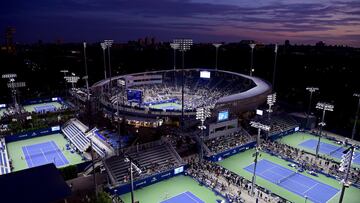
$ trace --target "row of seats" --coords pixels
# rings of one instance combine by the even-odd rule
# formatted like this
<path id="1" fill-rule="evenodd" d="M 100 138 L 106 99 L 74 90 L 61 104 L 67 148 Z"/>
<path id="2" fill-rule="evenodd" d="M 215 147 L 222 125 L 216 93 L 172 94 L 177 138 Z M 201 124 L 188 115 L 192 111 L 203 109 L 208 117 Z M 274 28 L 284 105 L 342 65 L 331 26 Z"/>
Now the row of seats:
<path id="1" fill-rule="evenodd" d="M 181 164 L 180 162 L 173 153 L 168 147 L 168 146 L 163 144 L 147 148 L 143 148 L 139 145 L 139 149 L 128 153 L 129 157 L 130 157 L 139 164 L 143 171 L 141 175 L 134 173 L 134 178 L 137 179 L 158 173 L 172 168 Z M 125 162 L 123 157 L 117 156 L 113 156 L 105 161 L 110 173 L 111 173 L 117 183 L 122 183 L 128 179 L 129 175 L 129 163 Z"/>
<path id="2" fill-rule="evenodd" d="M 0 139 L 0 175 L 10 173 L 10 171 L 11 173 L 9 160 L 6 148 L 5 140 L 4 139 Z"/>
<path id="3" fill-rule="evenodd" d="M 73 122 L 69 122 L 62 130 L 63 132 L 66 136 L 76 147 L 79 151 L 84 152 L 90 145 L 90 140 L 86 137 L 84 132 L 79 129 Z"/>

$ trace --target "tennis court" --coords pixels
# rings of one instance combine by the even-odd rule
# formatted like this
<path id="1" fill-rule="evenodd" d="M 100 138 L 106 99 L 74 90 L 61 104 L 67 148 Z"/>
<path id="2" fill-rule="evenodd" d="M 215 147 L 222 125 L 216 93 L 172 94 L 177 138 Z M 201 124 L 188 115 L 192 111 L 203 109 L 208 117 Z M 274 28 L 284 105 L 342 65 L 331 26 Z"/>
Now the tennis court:
<path id="1" fill-rule="evenodd" d="M 28 112 L 34 112 L 38 113 L 45 112 L 51 112 L 55 111 L 63 106 L 63 105 L 58 102 L 47 102 L 49 103 L 45 103 L 29 105 L 24 106 L 24 109 Z"/>
<path id="2" fill-rule="evenodd" d="M 13 142 L 6 143 L 8 151 L 9 156 L 12 161 L 13 171 L 17 171 L 48 163 L 50 162 L 55 164 L 58 168 L 65 167 L 71 165 L 75 165 L 84 162 L 84 161 L 80 155 L 74 151 L 66 149 L 67 141 L 62 134 L 53 134 L 49 135 L 43 136 L 22 140 Z"/>
<path id="3" fill-rule="evenodd" d="M 170 178 L 154 184 L 138 189 L 134 191 L 135 200 L 141 203 L 218 203 L 224 201 L 223 197 L 218 196 L 210 189 L 200 184 L 189 176 L 182 175 L 178 175 L 178 176 Z M 131 203 L 131 193 L 127 193 L 120 196 L 124 203 Z"/>
<path id="4" fill-rule="evenodd" d="M 185 192 L 171 198 L 161 202 L 162 203 L 206 203 L 200 199 L 190 192 L 188 191 Z"/>
<path id="5" fill-rule="evenodd" d="M 334 158 L 341 159 L 344 150 L 347 150 L 344 147 L 327 143 L 321 142 L 320 143 L 319 153 L 322 153 L 330 156 Z M 318 140 L 310 139 L 311 140 L 307 140 L 299 144 L 301 146 L 315 151 L 317 146 Z M 353 163 L 360 165 L 360 153 L 356 152 L 355 153 Z"/>
<path id="6" fill-rule="evenodd" d="M 286 189 L 302 197 L 308 197 L 308 199 L 316 203 L 324 203 L 328 201 L 334 197 L 339 191 L 339 190 L 333 187 L 296 172 L 281 166 L 277 164 L 267 160 L 262 159 L 258 162 L 256 171 L 256 175 L 261 177 Z M 254 163 L 244 168 L 247 172 L 253 173 L 254 169 Z"/>
<path id="7" fill-rule="evenodd" d="M 57 146 L 55 142 L 53 141 L 47 141 L 49 142 L 44 142 L 42 143 L 24 146 L 22 148 L 28 167 L 33 167 L 42 165 L 50 163 L 54 163 L 57 167 L 60 167 L 69 163 L 68 161 Z"/>
<path id="8" fill-rule="evenodd" d="M 179 110 L 181 109 L 181 105 L 173 102 L 169 102 L 171 103 L 164 103 L 152 105 L 151 104 L 150 108 L 158 109 L 167 110 Z"/>

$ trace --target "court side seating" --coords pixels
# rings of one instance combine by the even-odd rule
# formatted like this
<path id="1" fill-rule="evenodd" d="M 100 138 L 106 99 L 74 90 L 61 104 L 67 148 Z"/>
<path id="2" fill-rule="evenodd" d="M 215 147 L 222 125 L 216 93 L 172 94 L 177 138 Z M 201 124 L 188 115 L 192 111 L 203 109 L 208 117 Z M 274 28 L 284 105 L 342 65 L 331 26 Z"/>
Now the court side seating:
<path id="1" fill-rule="evenodd" d="M 90 141 L 86 136 L 84 132 L 80 129 L 79 129 L 77 125 L 71 121 L 68 122 L 68 123 L 63 126 L 62 131 L 65 135 L 70 141 L 71 143 L 75 145 L 75 146 L 79 151 L 84 152 L 89 146 L 90 148 Z"/>
<path id="2" fill-rule="evenodd" d="M 0 139 L 0 175 L 6 174 L 11 172 L 10 168 L 10 164 L 6 148 L 5 140 L 4 139 Z"/>

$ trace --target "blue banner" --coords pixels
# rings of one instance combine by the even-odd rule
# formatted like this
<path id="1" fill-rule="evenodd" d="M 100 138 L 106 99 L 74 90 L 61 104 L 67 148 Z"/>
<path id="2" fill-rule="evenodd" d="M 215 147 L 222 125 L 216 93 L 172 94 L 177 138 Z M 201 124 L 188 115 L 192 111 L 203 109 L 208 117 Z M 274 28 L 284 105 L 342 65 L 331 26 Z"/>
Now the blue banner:
<path id="1" fill-rule="evenodd" d="M 134 190 L 142 188 L 161 181 L 167 179 L 171 178 L 184 173 L 184 172 L 187 168 L 187 164 L 183 166 L 179 167 L 176 169 L 169 170 L 165 172 L 160 173 L 140 180 L 134 181 Z M 123 185 L 113 188 L 109 189 L 109 191 L 111 194 L 115 194 L 120 195 L 130 192 L 131 192 L 131 186 L 130 182 L 127 184 Z M 182 167 L 183 167 L 180 173 L 178 169 Z"/>
<path id="2" fill-rule="evenodd" d="M 24 132 L 12 135 L 9 135 L 5 136 L 5 139 L 6 143 L 23 140 L 32 138 L 37 137 L 43 136 L 51 134 L 61 133 L 60 128 L 60 126 L 54 126 L 50 128 L 39 129 L 37 130 Z"/>
<path id="3" fill-rule="evenodd" d="M 63 101 L 61 97 L 54 97 L 50 98 L 41 98 L 29 99 L 22 102 L 23 105 L 28 105 L 37 104 L 51 102 L 56 102 L 63 103 Z"/>

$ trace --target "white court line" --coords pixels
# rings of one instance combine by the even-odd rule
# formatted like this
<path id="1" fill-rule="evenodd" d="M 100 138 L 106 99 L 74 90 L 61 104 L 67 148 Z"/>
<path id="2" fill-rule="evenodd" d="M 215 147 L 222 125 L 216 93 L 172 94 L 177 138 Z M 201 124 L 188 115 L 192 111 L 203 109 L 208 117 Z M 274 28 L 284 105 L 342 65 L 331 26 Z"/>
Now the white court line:
<path id="1" fill-rule="evenodd" d="M 337 196 L 338 193 L 342 191 L 339 190 L 336 194 L 334 194 L 331 198 L 326 201 L 326 203 L 328 202 Z"/>
<path id="2" fill-rule="evenodd" d="M 317 183 L 304 192 L 302 193 L 305 194 L 306 193 L 318 185 L 320 184 L 318 183 Z"/>
<path id="3" fill-rule="evenodd" d="M 56 150 L 55 150 L 57 155 L 60 159 L 62 161 L 62 165 L 65 165 L 65 162 L 61 156 L 62 155 L 57 154 L 60 153 Z M 51 147 L 52 145 L 55 149 L 59 149 L 56 145 L 55 146 L 53 141 L 51 141 Z M 56 165 L 55 162 L 54 164 Z"/>
<path id="4" fill-rule="evenodd" d="M 186 191 L 184 194 L 189 197 L 189 198 L 193 200 L 197 203 L 202 203 L 193 198 L 189 195 L 188 195 Z"/>
<path id="5" fill-rule="evenodd" d="M 30 167 L 33 167 L 34 165 L 33 161 L 32 160 L 29 152 L 28 151 L 27 146 L 25 146 L 26 151 L 30 160 L 32 164 Z M 26 161 L 26 157 L 24 157 L 25 159 Z"/>
<path id="6" fill-rule="evenodd" d="M 40 150 L 45 158 L 48 164 L 49 163 L 50 163 L 47 158 L 42 149 L 41 147 Z"/>

